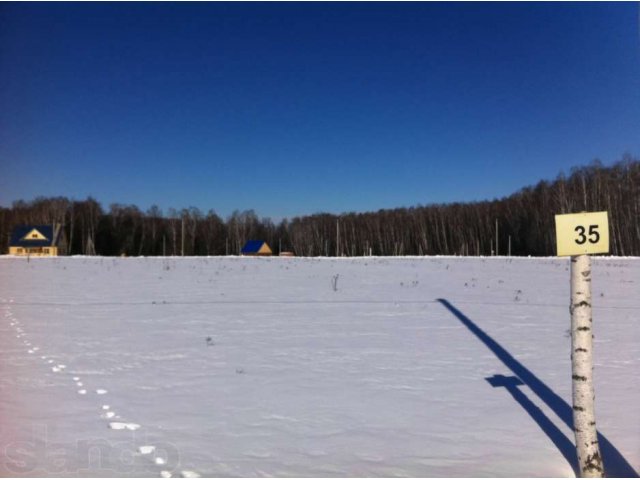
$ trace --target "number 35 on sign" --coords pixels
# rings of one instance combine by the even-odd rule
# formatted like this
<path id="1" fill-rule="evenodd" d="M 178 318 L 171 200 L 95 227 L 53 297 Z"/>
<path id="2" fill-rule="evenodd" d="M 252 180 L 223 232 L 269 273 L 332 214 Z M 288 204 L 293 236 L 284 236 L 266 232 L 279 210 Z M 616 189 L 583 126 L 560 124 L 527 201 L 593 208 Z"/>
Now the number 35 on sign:
<path id="1" fill-rule="evenodd" d="M 557 256 L 570 256 L 587 254 L 604 253 L 609 252 L 609 235 L 608 212 L 586 212 L 575 214 L 556 215 L 555 220 L 556 230 L 557 252 Z"/>

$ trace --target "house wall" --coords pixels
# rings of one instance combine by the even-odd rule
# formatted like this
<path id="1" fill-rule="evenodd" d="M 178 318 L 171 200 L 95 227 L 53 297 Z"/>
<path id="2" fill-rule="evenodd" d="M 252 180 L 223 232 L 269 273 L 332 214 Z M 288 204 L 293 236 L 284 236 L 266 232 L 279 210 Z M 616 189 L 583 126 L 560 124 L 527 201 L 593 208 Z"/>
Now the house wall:
<path id="1" fill-rule="evenodd" d="M 262 245 L 262 246 L 257 253 L 258 255 L 267 256 L 272 255 L 272 251 L 269 246 L 266 243 Z"/>
<path id="2" fill-rule="evenodd" d="M 51 256 L 58 256 L 58 248 L 50 246 L 51 247 L 9 247 L 9 255 L 26 256 L 46 257 Z"/>

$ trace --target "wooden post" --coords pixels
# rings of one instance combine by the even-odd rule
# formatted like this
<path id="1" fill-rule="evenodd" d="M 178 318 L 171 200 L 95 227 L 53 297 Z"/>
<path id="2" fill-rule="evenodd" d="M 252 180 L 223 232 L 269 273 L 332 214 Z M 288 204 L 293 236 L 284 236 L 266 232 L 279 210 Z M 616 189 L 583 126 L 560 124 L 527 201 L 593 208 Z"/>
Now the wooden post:
<path id="1" fill-rule="evenodd" d="M 496 219 L 496 232 L 495 249 L 495 255 L 497 256 L 499 255 L 498 250 L 498 219 Z"/>
<path id="2" fill-rule="evenodd" d="M 574 429 L 580 476 L 585 477 L 604 477 L 604 469 L 598 443 L 595 418 L 593 375 L 593 345 L 591 293 L 591 263 L 589 255 L 579 255 L 571 257 L 571 346 L 572 374 L 573 416 Z"/>
<path id="3" fill-rule="evenodd" d="M 184 217 L 182 217 L 181 236 L 181 256 L 184 256 L 184 238 L 185 234 Z"/>

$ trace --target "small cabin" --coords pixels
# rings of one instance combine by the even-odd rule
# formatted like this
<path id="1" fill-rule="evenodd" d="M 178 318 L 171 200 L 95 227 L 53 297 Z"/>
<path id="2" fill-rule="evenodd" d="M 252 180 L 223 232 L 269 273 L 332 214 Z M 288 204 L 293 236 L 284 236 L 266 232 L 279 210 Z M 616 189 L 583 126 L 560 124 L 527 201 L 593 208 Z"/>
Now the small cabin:
<path id="1" fill-rule="evenodd" d="M 241 255 L 246 256 L 271 256 L 273 252 L 265 241 L 249 240 L 244 246 L 241 251 Z"/>
<path id="2" fill-rule="evenodd" d="M 9 254 L 20 256 L 57 256 L 64 253 L 61 248 L 63 241 L 63 228 L 59 225 L 22 225 L 15 227 L 12 233 L 9 245 Z"/>

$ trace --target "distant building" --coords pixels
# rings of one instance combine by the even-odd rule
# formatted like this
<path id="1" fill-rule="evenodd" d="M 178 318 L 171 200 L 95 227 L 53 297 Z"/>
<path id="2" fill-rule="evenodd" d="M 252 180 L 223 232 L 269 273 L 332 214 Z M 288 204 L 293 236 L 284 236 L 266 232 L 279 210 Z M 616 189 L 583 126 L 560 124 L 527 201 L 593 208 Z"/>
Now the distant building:
<path id="1" fill-rule="evenodd" d="M 244 246 L 241 251 L 241 255 L 252 256 L 272 256 L 272 251 L 266 242 L 262 241 L 250 240 Z"/>
<path id="2" fill-rule="evenodd" d="M 9 254 L 21 256 L 55 256 L 66 253 L 64 233 L 60 224 L 55 225 L 21 225 L 14 228 L 9 245 Z"/>

